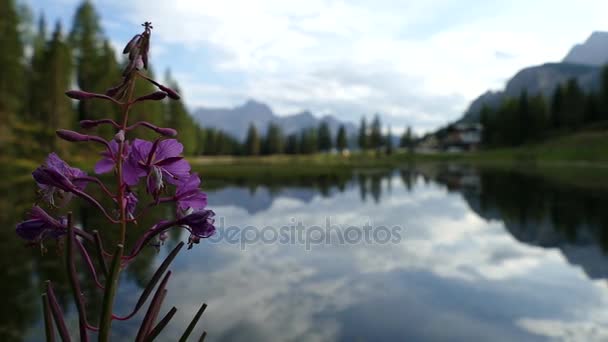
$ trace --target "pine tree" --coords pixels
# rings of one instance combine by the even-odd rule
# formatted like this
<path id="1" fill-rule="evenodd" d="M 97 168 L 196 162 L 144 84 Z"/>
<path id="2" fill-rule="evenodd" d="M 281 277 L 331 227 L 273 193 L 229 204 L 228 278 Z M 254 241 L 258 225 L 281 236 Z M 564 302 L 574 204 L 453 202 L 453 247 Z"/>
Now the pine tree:
<path id="1" fill-rule="evenodd" d="M 312 154 L 317 152 L 318 142 L 317 144 L 318 138 L 318 134 L 316 128 L 310 127 L 301 131 L 300 146 L 300 153 L 307 154 Z"/>
<path id="2" fill-rule="evenodd" d="M 481 143 L 482 146 L 490 146 L 492 143 L 494 134 L 495 134 L 493 122 L 493 118 L 491 109 L 486 105 L 484 104 L 480 112 L 480 122 L 482 126 L 482 130 Z"/>
<path id="3" fill-rule="evenodd" d="M 400 139 L 400 147 L 405 148 L 410 152 L 412 151 L 413 147 L 413 139 L 412 130 L 410 126 L 409 125 L 403 133 Z"/>
<path id="4" fill-rule="evenodd" d="M 296 154 L 301 153 L 300 148 L 300 146 L 297 133 L 293 133 L 289 135 L 288 134 L 286 141 L 285 149 L 285 153 L 290 154 Z"/>
<path id="5" fill-rule="evenodd" d="M 261 150 L 261 144 L 259 135 L 255 126 L 252 122 L 248 129 L 247 136 L 245 142 L 245 153 L 248 155 L 256 156 L 260 154 Z"/>
<path id="6" fill-rule="evenodd" d="M 57 23 L 51 39 L 46 46 L 43 59 L 44 63 L 44 71 L 37 87 L 44 89 L 46 95 L 42 103 L 40 118 L 48 130 L 49 146 L 54 149 L 64 153 L 67 150 L 69 145 L 59 139 L 55 138 L 55 130 L 61 128 L 70 128 L 74 126 L 74 116 L 71 101 L 65 95 L 65 89 L 69 89 L 72 78 L 72 69 L 71 52 L 63 36 L 60 22 Z"/>
<path id="7" fill-rule="evenodd" d="M 587 123 L 592 123 L 601 120 L 600 109 L 600 102 L 597 94 L 591 93 L 586 95 L 585 99 L 584 114 L 584 121 Z"/>
<path id="8" fill-rule="evenodd" d="M 528 138 L 528 140 L 536 141 L 540 140 L 544 136 L 546 131 L 549 127 L 549 122 L 547 105 L 545 100 L 543 96 L 539 94 L 533 97 L 529 101 L 530 121 L 528 124 L 528 130 L 531 134 Z"/>
<path id="9" fill-rule="evenodd" d="M 600 81 L 599 100 L 598 98 L 599 106 L 599 112 L 600 120 L 608 120 L 608 65 L 606 65 L 602 68 Z"/>
<path id="10" fill-rule="evenodd" d="M 333 146 L 332 140 L 331 133 L 328 123 L 324 121 L 322 121 L 319 126 L 318 135 L 319 150 L 322 151 L 326 152 L 330 150 Z"/>
<path id="11" fill-rule="evenodd" d="M 532 133 L 529 131 L 530 125 L 530 114 L 529 107 L 527 90 L 523 90 L 520 95 L 519 99 L 518 108 L 518 117 L 516 121 L 517 125 L 515 129 L 516 136 L 515 140 L 515 144 L 519 145 L 529 140 Z"/>
<path id="12" fill-rule="evenodd" d="M 551 127 L 554 129 L 558 129 L 562 127 L 564 119 L 563 120 L 564 102 L 564 91 L 562 85 L 557 85 L 552 95 L 550 112 L 551 122 Z"/>
<path id="13" fill-rule="evenodd" d="M 385 139 L 386 141 L 386 153 L 387 155 L 391 155 L 393 152 L 394 148 L 393 144 L 393 140 L 391 126 L 389 125 L 387 134 Z"/>
<path id="14" fill-rule="evenodd" d="M 336 146 L 340 152 L 344 152 L 347 147 L 347 141 L 346 130 L 344 125 L 340 125 L 337 136 L 336 142 Z"/>
<path id="15" fill-rule="evenodd" d="M 584 97 L 584 93 L 579 86 L 577 80 L 574 78 L 570 78 L 566 84 L 565 90 L 564 103 L 564 109 L 565 125 L 571 129 L 575 129 L 579 127 L 583 120 Z"/>
<path id="16" fill-rule="evenodd" d="M 276 124 L 271 122 L 268 127 L 264 144 L 264 154 L 279 154 L 284 152 L 284 137 L 282 133 L 281 128 Z"/>
<path id="17" fill-rule="evenodd" d="M 372 123 L 371 129 L 370 138 L 369 137 L 371 147 L 377 150 L 378 150 L 382 147 L 383 143 L 380 118 L 378 114 L 376 114 Z"/>
<path id="18" fill-rule="evenodd" d="M 42 105 L 46 96 L 46 89 L 40 86 L 43 80 L 44 74 L 46 72 L 44 63 L 47 35 L 45 18 L 42 14 L 38 21 L 38 26 L 37 33 L 34 39 L 32 47 L 32 55 L 30 60 L 28 86 L 27 115 L 27 119 L 33 119 L 33 121 L 38 121 L 42 119 L 41 115 Z"/>
<path id="19" fill-rule="evenodd" d="M 367 124 L 365 116 L 361 119 L 361 123 L 359 129 L 358 141 L 358 145 L 361 150 L 365 150 L 369 148 L 369 139 L 367 129 Z"/>
<path id="20" fill-rule="evenodd" d="M 103 47 L 104 41 L 99 16 L 90 0 L 85 0 L 77 9 L 73 20 L 73 24 L 69 39 L 75 57 L 76 75 L 77 84 L 79 88 L 86 91 L 102 93 L 107 90 L 108 85 L 104 80 L 115 75 L 114 74 L 108 75 L 108 71 L 99 67 L 104 59 Z M 85 119 L 97 119 L 107 117 L 109 106 L 102 104 L 98 101 L 94 102 L 88 101 L 78 101 L 78 116 L 80 120 Z M 105 128 L 101 128 L 102 133 L 108 133 Z"/>
<path id="21" fill-rule="evenodd" d="M 19 33 L 20 18 L 14 0 L 4 0 L 0 2 L 0 44 L 1 48 L 0 57 L 0 121 L 7 122 L 9 115 L 15 115 L 20 111 L 24 102 L 23 83 L 24 75 L 23 51 L 24 49 L 22 40 Z"/>

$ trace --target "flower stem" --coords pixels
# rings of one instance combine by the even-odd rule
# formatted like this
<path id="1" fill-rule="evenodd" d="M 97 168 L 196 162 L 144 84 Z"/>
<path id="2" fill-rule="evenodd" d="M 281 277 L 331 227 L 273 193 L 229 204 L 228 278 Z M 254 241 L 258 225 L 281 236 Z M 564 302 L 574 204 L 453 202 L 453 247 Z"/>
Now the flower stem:
<path id="1" fill-rule="evenodd" d="M 122 167 L 123 161 L 123 157 L 125 146 L 125 138 L 119 143 L 119 149 L 117 165 L 118 201 L 120 210 L 121 232 L 121 238 L 120 242 L 124 247 L 126 238 L 126 230 L 127 222 L 126 207 L 124 202 L 125 194 L 125 188 L 126 186 L 123 181 L 123 171 Z M 132 80 L 128 93 L 127 103 L 123 105 L 124 110 L 123 115 L 123 121 L 120 129 L 126 132 L 126 129 L 128 125 L 128 118 L 131 105 L 130 103 L 132 99 L 135 84 L 135 80 Z"/>

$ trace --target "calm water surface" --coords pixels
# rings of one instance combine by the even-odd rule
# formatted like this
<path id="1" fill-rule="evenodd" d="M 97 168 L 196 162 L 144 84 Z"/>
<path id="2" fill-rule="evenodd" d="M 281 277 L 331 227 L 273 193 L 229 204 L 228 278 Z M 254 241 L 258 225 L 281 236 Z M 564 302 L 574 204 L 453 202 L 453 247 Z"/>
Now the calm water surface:
<path id="1" fill-rule="evenodd" d="M 225 234 L 230 228 L 241 233 L 216 241 L 206 241 L 176 258 L 164 313 L 173 304 L 179 309 L 162 341 L 181 332 L 204 299 L 209 305 L 199 328 L 209 331 L 209 341 L 351 341 L 440 340 L 461 341 L 481 340 L 512 341 L 577 340 L 583 341 L 608 340 L 608 223 L 608 192 L 582 190 L 539 177 L 500 171 L 487 171 L 459 166 L 432 166 L 388 172 L 361 172 L 345 183 L 316 186 L 225 186 L 209 192 L 210 206 L 217 212 Z M 14 224 L 33 201 L 28 185 L 5 186 L 1 202 L 3 226 L 0 263 L 3 271 L 0 289 L 5 301 L 0 308 L 0 341 L 41 341 L 40 284 L 45 278 L 64 283 L 61 261 L 53 244 L 42 258 L 38 250 L 27 249 L 14 236 Z M 185 236 L 174 234 L 158 253 L 152 246 L 142 259 L 125 273 L 116 311 L 126 313 L 164 255 Z M 357 237 L 367 223 L 382 232 L 370 241 Z M 66 311 L 74 313 L 66 287 L 57 289 Z M 310 245 L 288 234 L 299 221 Z M 115 340 L 138 329 L 130 324 L 115 323 L 119 331 Z M 334 227 L 328 241 L 319 238 L 329 219 Z M 256 235 L 264 229 L 266 242 L 250 242 Z M 339 239 L 351 227 L 348 242 Z M 83 209 L 76 211 L 81 217 L 90 213 Z M 93 301 L 88 305 L 94 309 L 99 304 Z M 77 326 L 72 313 L 71 326 Z"/>

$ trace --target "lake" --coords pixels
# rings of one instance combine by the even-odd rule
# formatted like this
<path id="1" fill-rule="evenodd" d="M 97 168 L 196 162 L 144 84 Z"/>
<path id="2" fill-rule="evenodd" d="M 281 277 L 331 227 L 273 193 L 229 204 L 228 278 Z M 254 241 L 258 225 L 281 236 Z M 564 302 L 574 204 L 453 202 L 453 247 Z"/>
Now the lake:
<path id="1" fill-rule="evenodd" d="M 482 340 L 503 341 L 543 341 L 549 339 L 591 341 L 608 340 L 608 190 L 580 186 L 536 173 L 453 165 L 428 164 L 389 171 L 360 170 L 344 181 L 283 184 L 210 184 L 209 203 L 217 214 L 218 235 L 180 254 L 171 266 L 173 273 L 161 315 L 174 305 L 179 309 L 161 340 L 171 340 L 185 328 L 203 300 L 209 305 L 196 332 L 208 330 L 208 341 L 393 341 L 397 340 L 460 341 Z M 57 244 L 48 243 L 43 257 L 39 248 L 27 248 L 14 234 L 14 226 L 34 200 L 34 188 L 27 179 L 1 186 L 4 194 L 0 202 L 2 226 L 0 249 L 3 274 L 0 289 L 5 301 L 0 308 L 0 341 L 40 341 L 43 331 L 40 298 L 42 282 L 48 278 L 58 283 L 57 293 L 74 329 L 77 325 Z M 131 307 L 154 270 L 175 244 L 188 236 L 174 232 L 162 247 L 151 247 L 124 273 L 115 311 L 123 314 Z M 88 208 L 73 208 L 81 224 L 97 224 L 98 220 Z M 138 329 L 132 324 L 115 321 L 116 341 Z M 92 299 L 88 306 L 94 311 L 100 304 Z M 92 284 L 85 284 L 84 291 L 93 291 Z"/>

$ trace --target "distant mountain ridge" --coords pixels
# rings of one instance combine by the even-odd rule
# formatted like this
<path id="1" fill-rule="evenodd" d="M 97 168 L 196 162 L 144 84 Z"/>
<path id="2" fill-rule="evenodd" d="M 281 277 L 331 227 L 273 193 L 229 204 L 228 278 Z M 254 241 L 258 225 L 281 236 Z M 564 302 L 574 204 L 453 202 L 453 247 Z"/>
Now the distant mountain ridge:
<path id="1" fill-rule="evenodd" d="M 571 49 L 562 62 L 554 63 L 547 63 L 537 66 L 527 67 L 516 73 L 506 84 L 504 90 L 498 91 L 488 91 L 481 95 L 473 101 L 458 122 L 470 123 L 480 121 L 480 112 L 484 104 L 494 109 L 500 105 L 504 99 L 519 96 L 524 89 L 531 95 L 541 94 L 550 97 L 557 85 L 565 83 L 569 78 L 575 78 L 584 91 L 595 90 L 599 87 L 601 67 L 608 62 L 608 32 L 594 32 L 583 44 L 578 44 Z"/>
<path id="2" fill-rule="evenodd" d="M 608 32 L 593 32 L 589 38 L 582 44 L 575 45 L 569 52 L 563 60 L 563 62 L 600 66 L 608 63 Z"/>
<path id="3" fill-rule="evenodd" d="M 344 124 L 348 136 L 356 134 L 357 130 L 357 126 L 350 122 L 344 122 L 330 115 L 328 115 L 318 118 L 308 111 L 304 111 L 296 114 L 285 116 L 277 116 L 268 105 L 254 100 L 249 100 L 242 105 L 232 108 L 198 108 L 193 113 L 193 117 L 204 127 L 210 127 L 219 129 L 233 136 L 241 141 L 245 139 L 250 123 L 254 123 L 259 132 L 264 134 L 268 126 L 271 122 L 279 125 L 285 134 L 290 134 L 300 132 L 303 128 L 318 127 L 321 122 L 327 122 L 333 134 L 336 135 L 340 125 Z"/>

